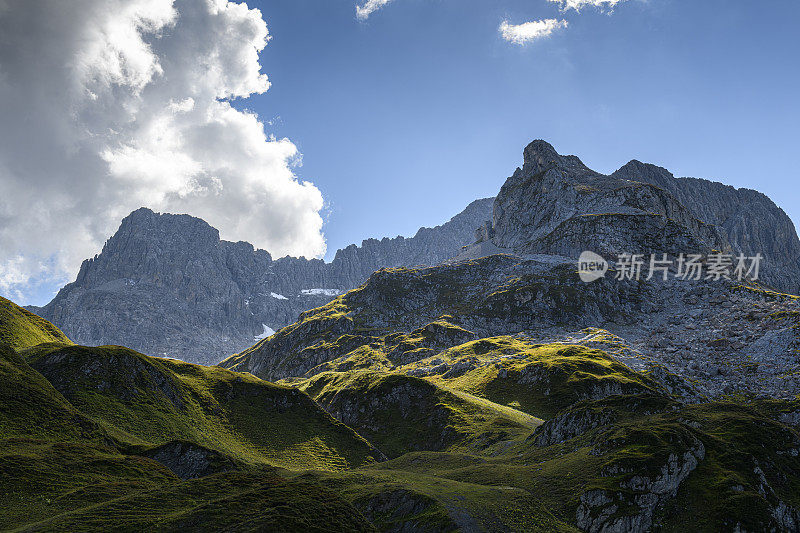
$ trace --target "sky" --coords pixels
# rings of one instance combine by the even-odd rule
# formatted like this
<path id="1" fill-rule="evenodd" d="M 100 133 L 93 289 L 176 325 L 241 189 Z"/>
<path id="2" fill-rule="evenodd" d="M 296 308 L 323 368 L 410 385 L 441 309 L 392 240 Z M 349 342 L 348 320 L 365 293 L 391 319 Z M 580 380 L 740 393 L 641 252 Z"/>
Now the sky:
<path id="1" fill-rule="evenodd" d="M 523 147 L 533 139 L 547 139 L 561 154 L 575 154 L 596 171 L 611 172 L 633 158 L 657 164 L 680 176 L 701 177 L 765 192 L 797 222 L 800 218 L 797 159 L 800 73 L 800 4 L 794 1 L 650 0 L 277 0 L 230 3 L 214 0 L 79 0 L 81 9 L 53 0 L 0 0 L 0 265 L 0 294 L 23 304 L 45 304 L 64 283 L 74 279 L 82 259 L 96 254 L 127 213 L 142 205 L 164 212 L 185 212 L 207 219 L 228 240 L 247 240 L 277 256 L 287 254 L 331 258 L 337 249 L 370 237 L 413 235 L 419 227 L 443 223 L 474 199 L 493 196 L 521 162 Z"/>

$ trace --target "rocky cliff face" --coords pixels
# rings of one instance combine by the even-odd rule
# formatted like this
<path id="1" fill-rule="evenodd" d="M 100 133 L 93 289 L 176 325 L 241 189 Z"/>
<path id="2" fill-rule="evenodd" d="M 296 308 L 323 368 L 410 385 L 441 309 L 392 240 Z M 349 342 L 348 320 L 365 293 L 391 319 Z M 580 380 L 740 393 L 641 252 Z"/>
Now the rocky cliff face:
<path id="1" fill-rule="evenodd" d="M 590 170 L 577 157 L 560 155 L 545 141 L 533 141 L 524 151 L 525 163 L 504 184 L 495 202 L 492 234 L 495 245 L 523 253 L 559 253 L 563 255 L 578 255 L 591 244 L 597 252 L 612 254 L 650 251 L 654 234 L 672 224 L 674 231 L 684 233 L 683 239 L 672 239 L 671 245 L 692 244 L 696 248 L 724 247 L 728 244 L 715 228 L 699 221 L 692 212 L 666 191 L 651 184 L 606 176 Z M 654 232 L 644 231 L 643 226 L 653 226 Z"/>
<path id="2" fill-rule="evenodd" d="M 66 286 L 48 306 L 33 310 L 58 325 L 72 338 L 84 344 L 124 343 L 143 352 L 208 363 L 249 347 L 255 338 L 292 323 L 304 311 L 324 304 L 337 295 L 363 283 L 372 272 L 384 267 L 437 265 L 449 260 L 473 259 L 504 251 L 522 255 L 549 254 L 575 259 L 583 250 L 591 250 L 612 259 L 622 253 L 706 253 L 713 250 L 764 256 L 759 279 L 783 292 L 800 293 L 800 243 L 790 218 L 763 194 L 694 178 L 675 178 L 665 169 L 633 160 L 609 176 L 588 169 L 576 156 L 562 156 L 545 141 L 534 141 L 524 149 L 524 163 L 505 183 L 495 199 L 476 200 L 447 223 L 433 228 L 421 228 L 413 238 L 369 239 L 338 251 L 331 262 L 285 257 L 274 261 L 269 254 L 246 243 L 221 241 L 217 231 L 201 220 L 184 215 L 160 215 L 143 208 L 129 215 L 98 257 L 85 262 L 75 282 Z M 462 250 L 463 245 L 476 241 L 475 245 Z"/>
<path id="3" fill-rule="evenodd" d="M 492 198 L 474 202 L 448 222 L 434 228 L 421 228 L 414 237 L 364 241 L 360 247 L 353 245 L 338 251 L 332 262 L 286 257 L 274 261 L 265 250 L 256 250 L 249 243 L 220 240 L 218 231 L 200 219 L 185 215 L 158 214 L 142 207 L 124 219 L 117 233 L 108 241 L 99 255 L 84 262 L 75 282 L 66 285 L 47 306 L 33 310 L 63 328 L 71 338 L 88 345 L 124 344 L 145 353 L 169 356 L 195 362 L 212 363 L 252 345 L 255 337 L 293 322 L 302 311 L 322 305 L 337 295 L 359 285 L 375 270 L 382 267 L 432 265 L 452 256 L 473 239 L 473 230 L 489 217 Z"/>
<path id="4" fill-rule="evenodd" d="M 524 254 L 544 253 L 576 257 L 585 249 L 612 257 L 622 253 L 706 253 L 713 249 L 749 256 L 761 253 L 764 258 L 760 279 L 783 291 L 795 293 L 800 289 L 800 242 L 790 218 L 766 196 L 758 192 L 694 178 L 675 178 L 663 168 L 632 161 L 609 176 L 590 170 L 576 156 L 561 156 L 545 141 L 534 141 L 525 148 L 523 165 L 506 181 L 495 200 L 492 222 L 479 231 L 479 240 L 490 240 L 497 247 Z"/>
<path id="5" fill-rule="evenodd" d="M 754 190 L 734 187 L 720 183 L 698 178 L 676 178 L 666 169 L 634 160 L 625 165 L 611 175 L 614 177 L 653 184 L 667 191 L 705 223 L 715 225 L 727 239 L 734 253 L 743 253 L 750 257 L 760 252 L 765 258 L 765 279 L 779 289 L 796 294 L 800 291 L 800 245 L 794 224 L 785 212 L 764 194 Z"/>
<path id="6" fill-rule="evenodd" d="M 420 269 L 385 269 L 374 273 L 364 285 L 300 316 L 299 320 L 248 350 L 221 362 L 221 366 L 301 388 L 341 421 L 353 427 L 390 457 L 413 450 L 448 451 L 448 456 L 405 455 L 394 459 L 428 474 L 442 464 L 450 476 L 459 469 L 461 482 L 490 478 L 495 485 L 525 478 L 542 482 L 531 493 L 550 495 L 565 503 L 561 511 L 582 532 L 640 532 L 685 529 L 685 523 L 704 523 L 713 531 L 796 531 L 800 506 L 796 488 L 800 435 L 797 431 L 800 366 L 798 362 L 800 298 L 763 289 L 750 281 L 653 279 L 636 281 L 603 278 L 588 284 L 579 279 L 572 259 L 541 255 L 533 259 L 494 254 L 480 259 Z M 525 445 L 515 444 L 514 430 L 526 420 L 512 417 L 512 409 L 546 421 L 525 435 Z M 459 392 L 484 406 L 458 404 L 422 389 Z M 469 445 L 469 457 L 485 466 L 447 463 Z M 502 470 L 516 460 L 526 465 L 509 475 Z M 467 443 L 448 430 L 458 428 L 473 436 Z M 437 433 L 425 425 L 432 420 Z"/>
<path id="7" fill-rule="evenodd" d="M 800 298 L 772 292 L 748 282 L 668 279 L 616 280 L 612 273 L 590 284 L 579 280 L 572 260 L 551 256 L 537 256 L 533 261 L 502 254 L 476 260 L 420 269 L 397 269 L 376 271 L 364 285 L 319 308 L 302 313 L 298 321 L 219 365 L 253 374 L 270 381 L 299 377 L 310 377 L 326 370 L 348 370 L 361 363 L 350 358 L 356 354 L 374 366 L 385 352 L 387 366 L 395 369 L 414 361 L 427 360 L 428 364 L 413 366 L 414 375 L 443 375 L 455 369 L 441 354 L 447 348 L 474 339 L 516 335 L 537 342 L 559 342 L 579 344 L 604 350 L 637 371 L 647 371 L 674 394 L 717 398 L 735 393 L 766 398 L 792 398 L 800 392 L 797 350 L 800 345 Z M 691 383 L 671 380 L 675 376 L 687 377 Z"/>

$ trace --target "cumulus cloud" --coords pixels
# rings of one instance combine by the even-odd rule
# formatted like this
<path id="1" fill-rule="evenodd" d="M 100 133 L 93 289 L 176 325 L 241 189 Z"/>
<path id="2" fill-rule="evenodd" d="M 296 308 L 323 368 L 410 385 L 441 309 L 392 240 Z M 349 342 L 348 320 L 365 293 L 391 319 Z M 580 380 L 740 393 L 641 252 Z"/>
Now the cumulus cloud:
<path id="1" fill-rule="evenodd" d="M 75 274 L 82 259 L 95 254 L 127 213 L 143 205 L 164 212 L 182 212 L 199 216 L 220 229 L 223 238 L 247 240 L 279 256 L 284 254 L 317 256 L 325 253 L 320 212 L 324 202 L 318 189 L 292 173 L 300 154 L 290 140 L 271 137 L 255 114 L 236 110 L 229 101 L 265 92 L 270 86 L 257 57 L 270 38 L 260 11 L 223 0 L 0 0 L 0 274 L 0 292 L 17 297 L 31 279 L 44 277 L 62 282 Z"/>
<path id="2" fill-rule="evenodd" d="M 549 0 L 550 2 L 559 4 L 562 10 L 565 11 L 572 9 L 579 11 L 584 7 L 590 6 L 592 7 L 613 9 L 616 5 L 627 0 Z"/>
<path id="3" fill-rule="evenodd" d="M 565 28 L 569 25 L 566 20 L 544 19 L 545 20 L 532 21 L 517 25 L 512 25 L 507 21 L 503 21 L 498 29 L 505 40 L 517 44 L 522 45 L 538 39 L 546 38 L 558 29 Z"/>
<path id="4" fill-rule="evenodd" d="M 356 15 L 359 20 L 365 20 L 374 12 L 380 9 L 390 2 L 392 0 L 368 0 L 362 5 L 356 5 Z"/>

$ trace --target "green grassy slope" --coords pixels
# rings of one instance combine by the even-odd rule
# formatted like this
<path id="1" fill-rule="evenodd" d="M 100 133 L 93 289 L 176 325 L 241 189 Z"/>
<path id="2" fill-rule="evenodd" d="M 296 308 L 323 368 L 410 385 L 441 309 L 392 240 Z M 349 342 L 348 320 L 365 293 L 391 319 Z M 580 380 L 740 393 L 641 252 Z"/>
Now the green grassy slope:
<path id="1" fill-rule="evenodd" d="M 215 367 L 205 367 L 173 360 L 148 357 L 126 348 L 111 346 L 91 348 L 76 345 L 29 353 L 31 366 L 42 374 L 81 412 L 105 425 L 119 440 L 141 446 L 154 446 L 178 439 L 196 443 L 248 464 L 265 464 L 290 468 L 344 469 L 375 461 L 379 456 L 366 441 L 349 428 L 332 417 L 299 390 L 267 383 L 247 374 L 241 374 Z"/>
<path id="2" fill-rule="evenodd" d="M 335 300 L 329 309 L 310 313 L 318 318 L 328 313 L 329 322 L 301 321 L 295 328 L 307 328 L 312 340 L 281 365 L 311 357 L 310 375 L 284 381 L 292 386 L 267 383 L 251 375 L 146 356 L 118 346 L 88 348 L 51 341 L 0 349 L 0 529 L 74 530 L 151 529 L 168 531 L 213 529 L 291 531 L 516 531 L 643 530 L 684 531 L 689 523 L 695 531 L 783 531 L 800 522 L 800 431 L 789 423 L 800 413 L 799 402 L 713 403 L 685 404 L 649 375 L 631 370 L 600 350 L 560 344 L 534 344 L 510 335 L 480 339 L 443 316 L 412 331 L 337 329 L 357 315 L 337 311 Z M 173 454 L 186 449 L 190 458 L 210 454 L 212 465 L 185 482 L 153 458 Z"/>
<path id="3" fill-rule="evenodd" d="M 415 452 L 357 471 L 318 475 L 341 488 L 341 493 L 354 503 L 401 490 L 418 495 L 417 519 L 468 516 L 495 531 L 575 531 L 576 519 L 586 493 L 599 492 L 609 497 L 605 504 L 587 508 L 589 517 L 621 518 L 638 515 L 649 500 L 656 506 L 653 515 L 666 531 L 685 531 L 686 524 L 692 524 L 692 531 L 729 531 L 739 526 L 746 531 L 787 530 L 774 516 L 774 508 L 797 509 L 800 504 L 800 460 L 795 452 L 800 448 L 798 432 L 764 417 L 750 408 L 721 403 L 679 407 L 652 396 L 620 396 L 582 403 L 572 408 L 572 413 L 587 413 L 594 423 L 583 425 L 575 434 L 537 443 L 537 437 L 547 432 L 545 423 L 531 438 L 519 441 L 508 452 L 495 455 Z M 672 493 L 668 487 L 672 477 L 678 480 Z M 407 513 L 404 519 L 414 521 L 414 513 Z M 391 522 L 391 513 L 381 519 Z"/>
<path id="4" fill-rule="evenodd" d="M 6 344 L 17 350 L 34 346 L 38 344 L 50 342 L 68 344 L 73 344 L 58 328 L 46 320 L 34 314 L 4 298 L 0 296 L 0 344 Z"/>
<path id="5" fill-rule="evenodd" d="M 549 500 L 520 487 L 507 484 L 485 484 L 466 479 L 456 480 L 440 475 L 443 465 L 452 464 L 454 456 L 441 452 L 414 452 L 374 468 L 364 468 L 351 472 L 315 472 L 304 475 L 303 479 L 313 480 L 333 489 L 346 500 L 354 505 L 381 531 L 411 531 L 434 532 L 471 531 L 531 532 L 551 533 L 580 531 L 567 521 L 556 517 L 548 508 Z M 481 458 L 464 456 L 464 462 L 482 462 Z"/>
<path id="6" fill-rule="evenodd" d="M 373 463 L 380 454 L 352 430 L 331 417 L 302 392 L 217 368 L 148 357 L 122 347 L 87 348 L 53 340 L 45 323 L 6 320 L 3 324 L 8 338 L 29 340 L 17 343 L 20 353 L 3 343 L 0 350 L 0 531 L 23 527 L 39 530 L 72 530 L 145 529 L 178 530 L 225 527 L 285 531 L 373 531 L 372 527 L 354 507 L 320 486 L 279 477 L 274 466 L 336 470 Z M 239 470 L 183 482 L 163 464 L 149 457 L 162 457 L 178 440 L 188 453 L 183 466 L 201 460 L 197 453 L 207 449 L 217 454 L 211 458 Z"/>
<path id="7" fill-rule="evenodd" d="M 141 457 L 123 454 L 113 447 L 86 440 L 51 440 L 24 438 L 13 438 L 0 441 L 0 502 L 0 530 L 6 531 L 65 513 L 70 513 L 118 498 L 132 495 L 144 490 L 151 490 L 165 484 L 172 484 L 179 481 L 167 468 L 155 461 Z"/>
<path id="8" fill-rule="evenodd" d="M 404 453 L 421 450 L 483 452 L 487 453 L 512 441 L 529 435 L 542 421 L 524 413 L 460 391 L 451 390 L 420 379 L 399 374 L 364 371 L 326 372 L 300 383 L 299 388 L 310 394 L 314 399 L 374 444 L 389 457 L 396 457 Z"/>
<path id="9" fill-rule="evenodd" d="M 59 440 L 94 439 L 102 437 L 103 431 L 72 405 L 40 374 L 28 365 L 18 353 L 6 345 L 0 345 L 0 439 L 15 438 L 31 438 Z"/>
<path id="10" fill-rule="evenodd" d="M 800 515 L 800 435 L 796 428 L 775 421 L 799 411 L 797 402 L 764 402 L 750 406 L 716 403 L 684 405 L 649 375 L 631 370 L 600 350 L 560 344 L 534 344 L 512 337 L 493 337 L 468 342 L 395 368 L 384 343 L 360 347 L 314 369 L 315 377 L 286 381 L 298 385 L 376 444 L 394 459 L 353 473 L 343 472 L 331 476 L 349 498 L 378 523 L 441 523 L 468 515 L 485 527 L 516 530 L 506 522 L 493 520 L 497 514 L 488 488 L 507 487 L 524 492 L 528 507 L 505 494 L 529 530 L 546 531 L 573 527 L 579 521 L 587 529 L 604 523 L 627 529 L 658 523 L 668 531 L 681 531 L 689 520 L 701 531 L 790 529 Z M 454 424 L 438 413 L 449 410 L 453 392 L 461 392 L 512 412 L 539 416 L 547 421 L 533 432 L 507 432 L 500 446 L 473 446 L 496 428 L 465 416 Z M 440 438 L 455 426 L 463 431 L 449 449 Z M 380 509 L 392 500 L 396 512 L 376 513 L 363 508 L 365 500 Z M 446 484 L 445 479 L 464 484 L 449 486 L 458 496 L 438 497 Z M 430 401 L 420 392 L 428 382 Z M 409 371 L 424 378 L 409 378 Z"/>
<path id="11" fill-rule="evenodd" d="M 618 362 L 603 351 L 575 345 L 551 344 L 533 344 L 511 337 L 505 336 L 480 339 L 451 348 L 437 355 L 436 360 L 448 362 L 466 361 L 470 363 L 463 373 L 433 375 L 427 378 L 432 382 L 484 397 L 502 405 L 509 405 L 540 418 L 549 418 L 562 409 L 578 401 L 610 395 L 664 392 L 658 383 Z M 423 360 L 399 368 L 404 372 L 430 365 L 430 360 Z"/>
<path id="12" fill-rule="evenodd" d="M 175 479 L 171 472 L 157 462 L 140 457 L 125 456 L 113 446 L 108 429 L 82 413 L 71 404 L 39 373 L 32 368 L 10 346 L 0 346 L 0 481 L 0 531 L 111 498 Z"/>
<path id="13" fill-rule="evenodd" d="M 288 479 L 271 473 L 255 472 L 229 472 L 184 482 L 165 482 L 153 488 L 136 492 L 62 514 L 30 524 L 31 528 L 38 531 L 106 531 L 113 530 L 136 531 L 150 530 L 165 531 L 254 531 L 287 532 L 305 531 L 314 532 L 372 532 L 376 530 L 357 509 L 321 484 Z"/>

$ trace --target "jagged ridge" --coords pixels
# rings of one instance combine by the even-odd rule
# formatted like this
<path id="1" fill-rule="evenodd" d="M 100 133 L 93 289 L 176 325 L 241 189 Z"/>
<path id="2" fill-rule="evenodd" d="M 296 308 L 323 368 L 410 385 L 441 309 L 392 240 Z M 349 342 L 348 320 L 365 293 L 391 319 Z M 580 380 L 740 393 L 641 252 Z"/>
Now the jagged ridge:
<path id="1" fill-rule="evenodd" d="M 32 309 L 63 328 L 71 338 L 88 345 L 125 344 L 145 353 L 174 357 L 192 362 L 213 363 L 252 344 L 253 338 L 267 327 L 277 329 L 294 321 L 300 312 L 324 304 L 337 294 L 358 286 L 375 270 L 382 267 L 432 265 L 452 256 L 471 241 L 475 227 L 488 218 L 492 199 L 474 201 L 461 213 L 442 226 L 420 229 L 414 237 L 364 241 L 360 247 L 353 245 L 339 251 L 329 264 L 319 260 L 287 257 L 275 260 L 264 250 L 256 250 L 249 243 L 220 240 L 218 231 L 200 219 L 186 215 L 157 214 L 143 207 L 124 219 L 118 231 L 108 241 L 99 255 L 84 262 L 75 282 L 67 284 L 46 307 Z M 301 294 L 306 289 L 332 289 L 333 293 Z"/>
<path id="2" fill-rule="evenodd" d="M 494 201 L 493 218 L 479 233 L 500 248 L 524 254 L 553 253 L 576 258 L 585 249 L 613 257 L 622 253 L 708 253 L 712 249 L 750 256 L 760 253 L 765 257 L 759 279 L 783 291 L 793 293 L 800 292 L 800 241 L 790 218 L 765 195 L 749 189 L 739 189 L 719 183 L 693 178 L 675 178 L 663 168 L 633 160 L 608 176 L 589 169 L 575 156 L 562 156 L 548 143 L 538 139 L 524 149 L 524 164 L 508 178 Z"/>

